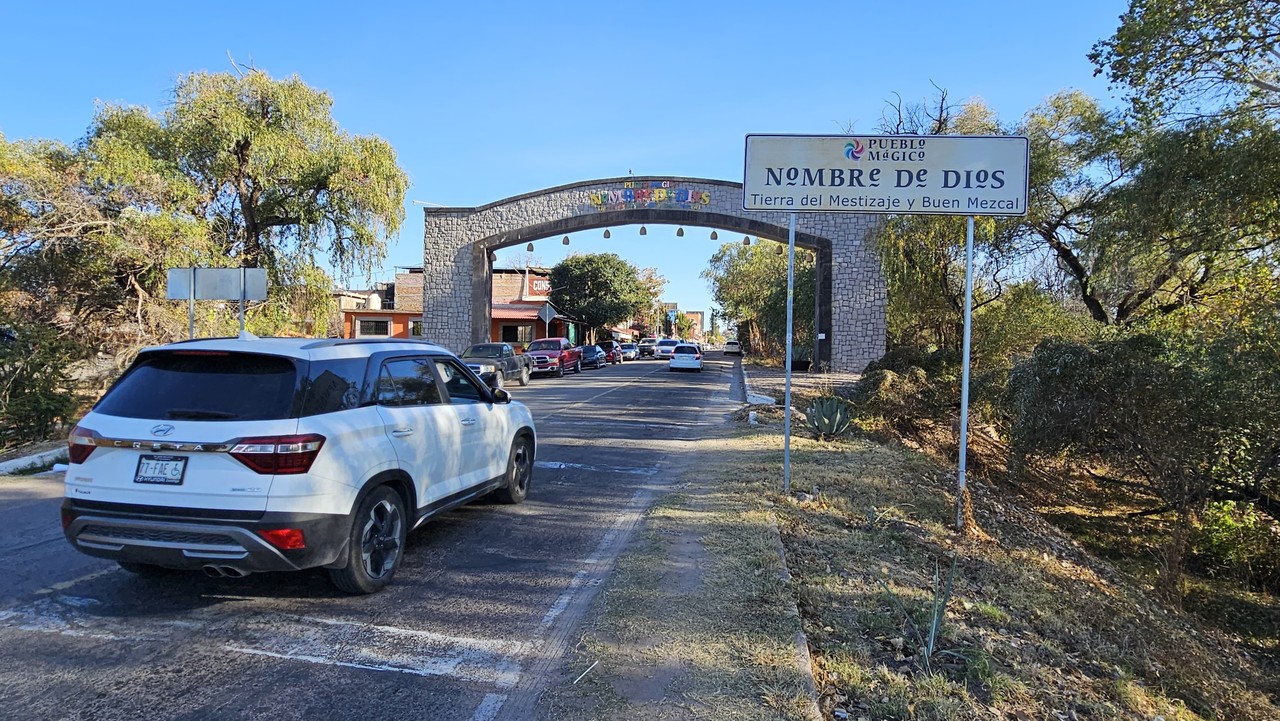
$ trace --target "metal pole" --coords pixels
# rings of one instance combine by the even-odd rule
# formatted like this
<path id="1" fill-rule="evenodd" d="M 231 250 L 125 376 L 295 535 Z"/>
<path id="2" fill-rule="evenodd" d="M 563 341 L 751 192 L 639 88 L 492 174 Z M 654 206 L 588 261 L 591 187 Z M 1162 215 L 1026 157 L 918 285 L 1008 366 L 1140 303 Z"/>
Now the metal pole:
<path id="1" fill-rule="evenodd" d="M 969 394 L 972 298 L 972 269 L 974 249 L 974 216 L 968 216 L 966 226 L 965 272 L 964 327 L 963 333 L 961 402 L 959 436 L 958 486 L 956 530 L 964 530 L 964 501 L 966 490 L 967 446 Z"/>
<path id="2" fill-rule="evenodd" d="M 193 265 L 190 269 L 189 302 L 189 339 L 194 339 L 195 322 L 194 303 L 196 288 L 196 269 Z"/>
<path id="3" fill-rule="evenodd" d="M 793 329 L 794 270 L 796 213 L 792 212 L 789 219 L 788 244 L 788 276 L 785 357 L 784 426 L 784 478 L 783 493 L 789 495 L 791 487 L 790 464 L 791 410 L 791 396 Z"/>
<path id="4" fill-rule="evenodd" d="M 245 330 L 245 311 L 246 289 L 246 270 L 243 266 L 241 269 L 241 285 L 239 303 L 239 330 L 242 335 Z"/>
<path id="5" fill-rule="evenodd" d="M 812 268 L 813 272 L 814 314 L 814 322 L 812 327 L 813 339 L 813 354 L 811 364 L 811 372 L 820 372 L 822 369 L 820 365 L 820 308 L 819 304 L 820 294 L 820 276 L 818 262 L 818 250 L 815 246 L 812 250 L 814 263 Z"/>

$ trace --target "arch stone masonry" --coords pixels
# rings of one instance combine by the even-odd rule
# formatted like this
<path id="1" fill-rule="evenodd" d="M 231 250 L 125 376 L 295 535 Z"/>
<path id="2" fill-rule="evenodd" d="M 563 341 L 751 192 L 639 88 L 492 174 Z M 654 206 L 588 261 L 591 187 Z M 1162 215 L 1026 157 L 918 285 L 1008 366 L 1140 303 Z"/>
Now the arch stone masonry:
<path id="1" fill-rule="evenodd" d="M 487 254 L 494 250 L 586 230 L 644 223 L 680 225 L 687 228 L 711 228 L 787 242 L 789 213 L 744 211 L 742 183 L 708 179 L 650 176 L 629 176 L 575 183 L 524 194 L 477 207 L 426 207 L 425 212 L 423 299 L 423 336 L 457 351 L 474 342 L 488 341 L 492 267 Z M 827 337 L 818 343 L 818 359 L 823 369 L 859 372 L 884 353 L 886 329 L 886 293 L 883 273 L 869 239 L 879 217 L 869 214 L 817 212 L 797 214 L 796 245 L 815 250 L 819 278 L 818 331 Z M 813 310 L 796 307 L 799 318 Z M 708 258 L 716 246 L 708 245 Z"/>

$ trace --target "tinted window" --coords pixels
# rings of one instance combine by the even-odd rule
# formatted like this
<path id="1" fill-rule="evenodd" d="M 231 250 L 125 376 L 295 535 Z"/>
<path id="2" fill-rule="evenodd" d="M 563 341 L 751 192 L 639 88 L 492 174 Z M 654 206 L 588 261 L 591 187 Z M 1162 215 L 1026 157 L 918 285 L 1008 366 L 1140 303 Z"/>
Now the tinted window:
<path id="1" fill-rule="evenodd" d="M 147 419 L 244 420 L 271 420 L 292 417 L 298 373 L 293 362 L 288 358 L 260 354 L 202 351 L 151 352 L 141 356 L 95 407 L 97 412 L 120 417 Z"/>
<path id="2" fill-rule="evenodd" d="M 657 343 L 658 346 L 667 347 L 674 346 L 678 345 L 678 341 L 674 340 L 662 340 Z"/>
<path id="3" fill-rule="evenodd" d="M 487 402 L 486 393 L 469 375 L 463 368 L 450 361 L 442 360 L 436 360 L 436 366 L 448 392 L 451 404 Z"/>
<path id="4" fill-rule="evenodd" d="M 363 358 L 348 358 L 310 362 L 307 376 L 300 393 L 301 401 L 299 415 L 304 417 L 359 407 L 367 361 Z"/>
<path id="5" fill-rule="evenodd" d="M 435 377 L 431 369 L 430 361 L 423 359 L 401 359 L 386 362 L 383 366 L 376 389 L 378 403 L 385 406 L 410 406 L 436 404 L 441 403 L 441 398 Z"/>
<path id="6" fill-rule="evenodd" d="M 559 340 L 540 339 L 535 341 L 528 346 L 527 350 L 532 351 L 536 351 L 540 350 L 544 351 L 561 349 L 561 344 Z"/>
<path id="7" fill-rule="evenodd" d="M 495 344 L 484 344 L 469 347 L 463 353 L 462 357 L 492 358 L 498 358 L 502 357 L 502 350 L 503 346 Z"/>
<path id="8" fill-rule="evenodd" d="M 624 350 L 635 350 L 639 347 L 633 343 L 625 343 L 620 347 Z"/>
<path id="9" fill-rule="evenodd" d="M 691 345 L 677 345 L 672 353 L 677 354 L 687 354 L 692 355 L 697 354 L 701 351 L 695 346 Z"/>

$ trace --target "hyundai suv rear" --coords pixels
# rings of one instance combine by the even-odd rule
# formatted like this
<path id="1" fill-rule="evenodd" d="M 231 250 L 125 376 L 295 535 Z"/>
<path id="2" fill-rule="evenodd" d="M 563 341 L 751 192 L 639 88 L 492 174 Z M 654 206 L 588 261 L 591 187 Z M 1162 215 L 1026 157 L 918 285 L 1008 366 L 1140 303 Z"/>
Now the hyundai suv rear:
<path id="1" fill-rule="evenodd" d="M 155 575 L 166 569 L 202 569 L 210 575 L 239 577 L 255 572 L 327 567 L 336 586 L 353 593 L 371 593 L 389 583 L 399 563 L 407 532 L 431 516 L 494 491 L 503 502 L 519 503 L 527 493 L 534 457 L 535 429 L 529 410 L 500 389 L 491 389 L 458 359 L 439 346 L 416 341 L 369 340 L 260 339 L 249 336 L 244 339 L 207 339 L 146 349 L 72 431 L 62 519 L 66 538 L 81 552 L 118 561 L 127 570 Z"/>

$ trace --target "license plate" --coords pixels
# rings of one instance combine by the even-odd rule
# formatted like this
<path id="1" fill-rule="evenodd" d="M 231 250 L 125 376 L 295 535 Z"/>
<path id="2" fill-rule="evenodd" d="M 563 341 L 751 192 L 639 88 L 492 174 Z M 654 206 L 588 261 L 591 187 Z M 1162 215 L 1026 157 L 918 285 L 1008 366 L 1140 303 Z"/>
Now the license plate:
<path id="1" fill-rule="evenodd" d="M 141 455 L 133 482 L 139 483 L 179 485 L 183 482 L 187 457 L 172 455 Z"/>

